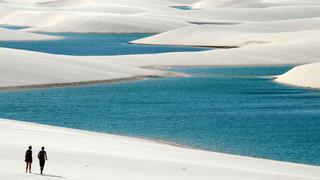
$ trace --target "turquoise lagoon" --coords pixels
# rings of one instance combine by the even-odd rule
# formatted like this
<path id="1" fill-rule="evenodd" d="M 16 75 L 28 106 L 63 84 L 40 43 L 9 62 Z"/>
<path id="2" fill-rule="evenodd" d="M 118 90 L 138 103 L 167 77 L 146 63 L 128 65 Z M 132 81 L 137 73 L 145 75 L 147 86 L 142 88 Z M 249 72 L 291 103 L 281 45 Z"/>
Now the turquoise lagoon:
<path id="1" fill-rule="evenodd" d="M 65 34 L 61 33 L 55 34 L 50 34 L 46 33 L 46 34 L 56 36 L 62 36 L 66 38 L 59 40 L 37 41 L 0 42 L 0 47 L 13 48 L 18 49 L 35 51 L 48 53 L 70 55 L 84 56 L 97 55 L 114 55 L 137 54 L 149 54 L 169 52 L 201 51 L 208 50 L 208 48 L 201 48 L 182 46 L 160 46 L 142 45 L 128 44 L 128 42 L 138 39 L 144 38 L 155 34 L 152 34 L 87 34 L 76 34 L 78 33 L 70 34 L 71 33 Z"/>
<path id="2" fill-rule="evenodd" d="M 125 135 L 172 142 L 200 149 L 294 162 L 320 165 L 320 92 L 315 90 L 301 89 L 274 83 L 271 79 L 264 76 L 280 74 L 286 71 L 291 67 L 229 67 L 227 68 L 175 68 L 171 70 L 190 74 L 190 77 L 182 78 L 149 79 L 124 83 L 102 84 L 87 86 L 0 92 L 0 117 L 80 129 Z"/>
<path id="3" fill-rule="evenodd" d="M 199 68 L 174 68 L 170 70 L 190 74 L 185 78 L 170 78 L 148 79 L 123 83 L 101 84 L 86 86 L 10 91 L 0 91 L 0 117 L 59 126 L 138 137 L 175 143 L 199 149 L 278 160 L 309 164 L 320 165 L 320 91 L 293 87 L 274 83 L 270 76 L 281 74 L 289 70 L 291 66 L 274 67 L 221 67 Z M 65 40 L 36 42 L 1 42 L 0 46 L 40 51 L 60 54 L 83 55 L 113 55 L 139 53 L 153 53 L 186 50 L 206 50 L 197 48 L 161 46 L 146 46 L 130 45 L 125 42 L 147 36 L 147 34 L 114 35 L 108 34 L 67 34 Z"/>

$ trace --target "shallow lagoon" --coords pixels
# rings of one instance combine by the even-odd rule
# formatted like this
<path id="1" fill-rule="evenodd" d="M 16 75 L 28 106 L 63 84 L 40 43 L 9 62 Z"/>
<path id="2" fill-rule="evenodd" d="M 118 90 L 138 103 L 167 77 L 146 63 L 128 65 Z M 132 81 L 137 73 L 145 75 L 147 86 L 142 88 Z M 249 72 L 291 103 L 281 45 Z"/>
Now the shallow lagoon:
<path id="1" fill-rule="evenodd" d="M 188 6 L 170 6 L 170 7 L 180 10 L 192 10 L 192 7 Z"/>
<path id="2" fill-rule="evenodd" d="M 28 26 L 20 26 L 8 25 L 0 24 L 0 28 L 10 29 L 14 30 L 18 30 L 28 28 Z"/>
<path id="3" fill-rule="evenodd" d="M 148 54 L 170 52 L 200 51 L 208 50 L 208 48 L 202 48 L 182 46 L 160 46 L 142 45 L 128 44 L 128 42 L 138 39 L 144 38 L 155 34 L 75 34 L 77 33 L 69 34 L 65 34 L 61 33 L 57 34 L 51 34 L 45 33 L 49 35 L 61 36 L 66 37 L 62 40 L 36 41 L 27 41 L 5 42 L 0 42 L 0 47 L 12 48 L 19 49 L 35 51 L 57 54 L 70 55 L 84 56 L 95 55 L 115 55 L 138 54 Z"/>
<path id="4" fill-rule="evenodd" d="M 172 70 L 186 73 L 192 76 L 185 78 L 150 79 L 125 83 L 103 84 L 87 86 L 0 92 L 0 117 L 89 130 L 126 135 L 173 142 L 196 148 L 221 152 L 302 163 L 320 165 L 320 91 L 296 88 L 274 83 L 268 76 L 280 74 L 286 71 L 292 67 L 219 67 L 215 68 L 173 68 Z"/>

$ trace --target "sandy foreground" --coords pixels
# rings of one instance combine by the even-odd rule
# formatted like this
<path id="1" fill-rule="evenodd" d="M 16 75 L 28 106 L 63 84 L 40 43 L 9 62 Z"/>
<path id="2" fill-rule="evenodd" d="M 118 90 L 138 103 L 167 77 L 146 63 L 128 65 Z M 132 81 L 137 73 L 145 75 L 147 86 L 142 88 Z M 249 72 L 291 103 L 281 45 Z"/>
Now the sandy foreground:
<path id="1" fill-rule="evenodd" d="M 166 179 L 188 179 L 197 180 L 212 179 L 238 180 L 242 179 L 253 180 L 259 179 L 260 180 L 315 180 L 320 179 L 320 167 L 252 158 L 224 154 L 184 148 L 141 139 L 64 128 L 0 119 L 0 147 L 1 151 L 0 160 L 0 172 L 1 180 L 36 179 L 100 180 L 111 179 L 117 180 Z M 48 154 L 48 160 L 45 169 L 45 176 L 38 175 L 39 172 L 37 159 L 33 164 L 33 174 L 26 174 L 24 171 L 24 153 L 28 145 L 33 145 L 33 150 L 34 158 L 41 146 L 45 146 Z"/>

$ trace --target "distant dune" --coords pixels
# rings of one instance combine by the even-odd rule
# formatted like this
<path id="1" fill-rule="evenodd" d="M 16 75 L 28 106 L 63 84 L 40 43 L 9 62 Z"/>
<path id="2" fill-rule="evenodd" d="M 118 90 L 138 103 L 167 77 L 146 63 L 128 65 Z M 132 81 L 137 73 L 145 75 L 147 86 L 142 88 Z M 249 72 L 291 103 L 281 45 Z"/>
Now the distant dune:
<path id="1" fill-rule="evenodd" d="M 11 49 L 0 48 L 0 52 L 1 56 L 0 61 L 0 70 L 1 74 L 0 79 L 0 89 L 6 88 L 46 86 L 55 85 L 77 84 L 93 82 L 104 82 L 121 80 L 126 79 L 133 79 L 138 77 L 159 76 L 165 76 L 166 72 L 124 65 L 115 64 L 107 61 L 103 61 L 86 58 L 72 56 L 52 55 L 44 53 L 35 52 Z"/>
<path id="2" fill-rule="evenodd" d="M 276 78 L 276 81 L 282 83 L 305 87 L 312 88 L 320 88 L 320 63 L 318 62 L 319 63 L 314 63 L 310 64 L 302 65 L 295 67 L 286 73 Z"/>

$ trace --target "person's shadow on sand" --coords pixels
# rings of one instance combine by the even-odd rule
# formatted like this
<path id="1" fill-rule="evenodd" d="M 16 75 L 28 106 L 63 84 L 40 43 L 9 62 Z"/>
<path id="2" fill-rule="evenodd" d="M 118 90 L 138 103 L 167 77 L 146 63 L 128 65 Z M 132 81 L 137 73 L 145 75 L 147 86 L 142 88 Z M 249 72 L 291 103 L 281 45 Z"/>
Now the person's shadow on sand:
<path id="1" fill-rule="evenodd" d="M 46 174 L 32 173 L 33 174 L 39 176 L 49 177 L 58 178 L 64 178 L 66 177 L 55 175 Z"/>

